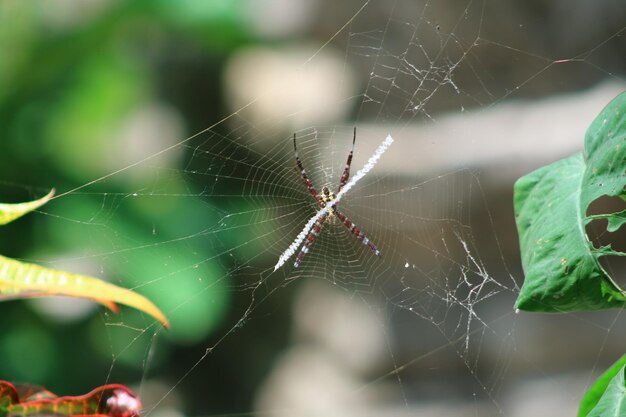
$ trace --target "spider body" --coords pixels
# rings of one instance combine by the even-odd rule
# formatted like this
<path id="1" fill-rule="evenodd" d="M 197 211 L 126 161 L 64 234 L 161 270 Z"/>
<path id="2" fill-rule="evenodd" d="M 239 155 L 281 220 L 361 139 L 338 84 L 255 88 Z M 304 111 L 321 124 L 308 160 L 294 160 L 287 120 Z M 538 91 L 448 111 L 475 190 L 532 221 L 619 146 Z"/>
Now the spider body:
<path id="1" fill-rule="evenodd" d="M 324 203 L 327 203 L 334 200 L 335 196 L 334 193 L 331 192 L 327 186 L 324 186 L 322 190 L 322 193 L 320 197 L 321 197 Z"/>
<path id="2" fill-rule="evenodd" d="M 325 185 L 322 189 L 321 198 L 324 203 L 328 203 L 334 200 L 335 198 L 335 194 L 326 186 Z M 334 215 L 335 209 L 333 206 L 333 210 L 329 211 L 328 216 L 328 221 L 332 224 L 336 224 L 336 216 Z"/>
<path id="3" fill-rule="evenodd" d="M 361 229 L 337 208 L 336 203 L 329 212 L 323 215 L 316 221 L 311 230 L 305 239 L 303 245 L 294 262 L 294 267 L 298 267 L 318 237 L 324 222 L 328 219 L 330 223 L 335 223 L 337 218 L 359 241 L 368 246 L 374 255 L 380 256 L 380 252 L 377 247 L 365 234 Z M 328 186 L 324 186 L 319 194 L 306 173 L 297 151 L 296 140 L 296 135 L 294 132 L 294 152 L 297 166 L 305 185 L 310 193 L 315 199 L 320 208 L 324 208 L 329 203 L 335 199 L 335 194 L 330 190 Z M 341 177 L 337 192 L 338 194 L 348 181 L 350 174 L 350 169 L 353 156 L 356 137 L 356 128 L 354 128 L 354 132 L 352 148 L 348 155 L 344 171 Z"/>

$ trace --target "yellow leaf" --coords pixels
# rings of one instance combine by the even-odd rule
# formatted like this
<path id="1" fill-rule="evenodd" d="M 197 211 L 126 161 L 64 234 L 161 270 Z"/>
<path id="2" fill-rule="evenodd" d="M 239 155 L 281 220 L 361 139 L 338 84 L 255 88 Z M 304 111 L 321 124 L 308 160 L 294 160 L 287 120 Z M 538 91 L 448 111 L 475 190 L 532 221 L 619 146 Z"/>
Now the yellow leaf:
<path id="1" fill-rule="evenodd" d="M 52 189 L 47 195 L 39 199 L 33 201 L 21 203 L 13 204 L 0 203 L 0 225 L 6 224 L 20 217 L 29 212 L 38 208 L 50 200 L 50 199 L 54 194 L 55 189 Z"/>
<path id="2" fill-rule="evenodd" d="M 0 255 L 0 301 L 9 299 L 51 296 L 67 296 L 88 299 L 100 303 L 117 312 L 116 303 L 124 304 L 142 311 L 158 319 L 165 328 L 169 327 L 168 321 L 164 315 L 153 303 L 143 296 L 132 291 L 92 277 L 47 268 L 34 264 L 17 261 Z"/>

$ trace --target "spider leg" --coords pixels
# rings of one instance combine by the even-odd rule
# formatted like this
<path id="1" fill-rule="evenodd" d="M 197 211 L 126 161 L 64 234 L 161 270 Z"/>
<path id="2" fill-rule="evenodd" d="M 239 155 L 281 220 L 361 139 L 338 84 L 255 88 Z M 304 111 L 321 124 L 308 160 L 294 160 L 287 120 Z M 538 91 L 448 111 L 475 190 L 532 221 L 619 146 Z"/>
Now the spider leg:
<path id="1" fill-rule="evenodd" d="M 371 250 L 376 256 L 380 256 L 380 252 L 376 245 L 366 236 L 364 232 L 355 225 L 348 217 L 338 210 L 335 205 L 333 212 L 334 215 L 338 217 L 343 224 L 349 229 L 351 233 L 357 237 L 364 245 L 368 246 Z"/>
<path id="2" fill-rule="evenodd" d="M 305 256 L 308 252 L 310 248 L 316 240 L 326 219 L 329 214 L 323 214 L 314 224 L 311 230 L 305 239 L 305 240 L 300 251 L 296 257 L 296 259 L 294 263 L 294 267 L 297 268 L 300 264 Z"/>
<path id="3" fill-rule="evenodd" d="M 312 181 L 308 177 L 298 154 L 296 144 L 296 136 L 295 132 L 293 138 L 294 148 L 294 152 L 297 165 L 298 169 L 300 170 L 300 174 L 303 180 L 305 185 L 309 191 L 311 195 L 315 198 L 318 204 L 321 208 L 325 208 L 325 204 L 321 197 L 314 187 Z"/>
<path id="4" fill-rule="evenodd" d="M 352 161 L 356 136 L 356 127 L 354 127 L 354 131 L 352 148 L 348 155 L 346 165 L 343 174 L 342 174 L 337 192 L 339 193 L 341 190 L 346 184 L 349 178 L 350 173 L 350 169 Z"/>

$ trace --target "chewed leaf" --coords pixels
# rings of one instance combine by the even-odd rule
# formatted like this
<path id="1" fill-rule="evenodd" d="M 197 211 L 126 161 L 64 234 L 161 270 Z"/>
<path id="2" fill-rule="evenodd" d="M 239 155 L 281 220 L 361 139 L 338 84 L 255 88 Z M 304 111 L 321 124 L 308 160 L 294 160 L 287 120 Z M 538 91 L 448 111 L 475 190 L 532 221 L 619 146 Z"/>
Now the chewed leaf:
<path id="1" fill-rule="evenodd" d="M 33 201 L 21 203 L 13 204 L 0 203 L 0 225 L 6 224 L 22 216 L 27 213 L 36 209 L 47 203 L 54 194 L 54 189 L 52 189 L 47 195 L 39 199 Z"/>
<path id="2" fill-rule="evenodd" d="M 92 277 L 46 268 L 38 265 L 21 262 L 8 258 L 0 256 L 0 300 L 49 296 L 65 296 L 89 299 L 104 305 L 115 311 L 117 310 L 115 302 L 136 308 L 154 317 L 161 322 L 166 329 L 169 325 L 163 313 L 151 302 L 143 296 L 130 290 L 119 287 Z"/>
<path id="3" fill-rule="evenodd" d="M 626 223 L 626 210 L 622 210 L 624 211 L 602 215 L 589 216 L 587 220 L 600 219 L 607 219 L 608 221 L 607 227 L 607 231 L 612 232 L 617 231 L 620 227 Z"/>
<path id="4" fill-rule="evenodd" d="M 626 393 L 624 389 L 624 368 L 626 365 L 626 355 L 624 355 L 599 377 L 593 385 L 588 390 L 582 398 L 579 409 L 578 417 L 593 416 L 616 415 L 623 415 L 626 410 Z M 621 403 L 623 408 L 620 412 L 611 413 L 610 410 L 617 411 Z"/>
<path id="5" fill-rule="evenodd" d="M 608 222 L 607 229 L 609 232 L 613 232 L 617 231 L 620 227 L 626 223 L 626 210 L 623 211 L 618 213 L 613 214 L 608 218 Z"/>
<path id="6" fill-rule="evenodd" d="M 610 255 L 625 256 L 609 247 L 594 247 L 587 236 L 585 227 L 589 221 L 595 218 L 608 218 L 608 230 L 615 231 L 624 223 L 624 212 L 614 213 L 597 216 L 587 216 L 587 209 L 592 202 L 603 196 L 623 196 L 626 183 L 626 92 L 611 102 L 594 121 L 588 130 L 585 141 L 586 159 L 580 153 L 535 171 L 516 181 L 514 201 L 525 279 L 516 303 L 518 309 L 533 311 L 558 312 L 623 307 L 626 301 L 626 295 L 613 280 L 598 261 L 600 257 Z"/>
<path id="7" fill-rule="evenodd" d="M 119 384 L 110 384 L 99 387 L 84 395 L 58 397 L 42 387 L 23 385 L 15 385 L 6 381 L 0 381 L 0 415 L 7 416 L 52 416 L 67 417 L 80 416 L 139 417 L 142 405 L 138 397 L 128 388 Z"/>

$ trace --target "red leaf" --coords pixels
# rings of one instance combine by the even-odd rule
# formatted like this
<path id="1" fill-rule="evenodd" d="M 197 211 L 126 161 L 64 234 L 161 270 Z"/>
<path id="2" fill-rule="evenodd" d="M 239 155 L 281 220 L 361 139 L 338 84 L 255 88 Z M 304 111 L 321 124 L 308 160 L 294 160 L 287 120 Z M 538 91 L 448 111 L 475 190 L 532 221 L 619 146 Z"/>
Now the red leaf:
<path id="1" fill-rule="evenodd" d="M 84 395 L 59 397 L 42 387 L 27 385 L 15 385 L 6 381 L 0 381 L 0 416 L 12 417 L 17 416 L 39 416 L 48 415 L 75 417 L 85 416 L 94 417 L 138 417 L 141 409 L 141 403 L 138 397 L 129 389 L 123 385 L 117 384 L 110 384 L 99 387 Z"/>

